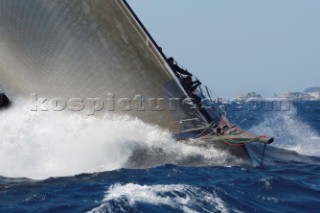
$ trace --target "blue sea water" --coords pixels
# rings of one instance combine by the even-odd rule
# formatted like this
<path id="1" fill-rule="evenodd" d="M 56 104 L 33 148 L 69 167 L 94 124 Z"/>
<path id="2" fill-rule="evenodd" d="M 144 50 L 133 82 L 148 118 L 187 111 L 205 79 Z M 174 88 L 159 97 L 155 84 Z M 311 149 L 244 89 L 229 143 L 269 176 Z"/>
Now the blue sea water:
<path id="1" fill-rule="evenodd" d="M 96 122 L 82 123 L 76 120 L 70 123 L 65 122 L 65 134 L 82 128 L 86 135 L 91 132 L 95 140 L 91 142 L 92 149 L 84 143 L 85 149 L 78 151 L 74 143 L 68 144 L 58 136 L 35 139 L 44 134 L 48 136 L 53 134 L 50 129 L 45 129 L 43 124 L 50 120 L 50 116 L 36 118 L 32 115 L 20 115 L 15 109 L 0 113 L 4 121 L 0 123 L 6 130 L 9 137 L 1 137 L 0 148 L 0 176 L 0 212 L 320 212 L 320 102 L 297 102 L 281 107 L 266 105 L 258 109 L 249 105 L 243 106 L 237 105 L 228 107 L 230 120 L 251 132 L 274 135 L 276 141 L 266 149 L 264 165 L 254 166 L 239 164 L 237 160 L 214 151 L 206 152 L 189 147 L 174 146 L 165 132 L 146 127 L 139 123 L 131 123 L 124 135 L 122 127 L 126 121 L 114 121 L 109 124 L 101 123 L 97 125 L 107 128 L 112 125 L 113 131 L 107 147 L 95 142 L 101 139 L 94 136 L 95 131 L 90 128 Z M 128 169 L 129 166 L 123 166 L 133 150 L 140 150 L 146 155 L 146 161 L 140 160 L 148 168 Z M 262 146 L 253 145 L 249 148 L 259 161 Z M 157 154 L 156 149 L 150 148 L 160 137 L 161 148 L 166 154 Z M 94 156 L 100 157 L 100 149 L 110 157 L 97 162 Z M 225 162 L 225 166 L 215 166 L 210 164 L 210 160 Z M 21 125 L 28 123 L 37 127 L 24 129 Z M 32 141 L 32 145 L 26 146 L 23 141 Z M 22 121 L 11 121 L 19 115 Z M 86 157 L 86 151 L 96 153 Z M 217 158 L 211 158 L 208 154 L 217 154 Z M 69 140 L 74 140 L 73 135 L 67 135 Z M 101 165 L 91 170 L 87 169 L 97 165 Z M 42 145 L 43 139 L 49 147 Z M 8 130 L 14 125 L 16 130 Z M 104 161 L 109 165 L 102 167 Z M 5 153 L 12 151 L 11 156 Z M 117 141 L 116 145 L 111 141 Z M 54 158 L 58 155 L 59 159 Z"/>

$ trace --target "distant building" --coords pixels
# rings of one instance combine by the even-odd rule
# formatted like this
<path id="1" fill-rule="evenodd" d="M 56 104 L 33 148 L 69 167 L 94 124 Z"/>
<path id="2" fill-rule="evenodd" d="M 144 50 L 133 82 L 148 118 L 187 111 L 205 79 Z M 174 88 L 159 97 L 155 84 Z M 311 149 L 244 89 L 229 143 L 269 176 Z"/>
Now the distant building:
<path id="1" fill-rule="evenodd" d="M 262 96 L 259 94 L 255 92 L 248 92 L 250 93 L 243 94 L 236 97 L 235 100 L 240 101 L 244 101 L 253 100 L 262 99 Z"/>

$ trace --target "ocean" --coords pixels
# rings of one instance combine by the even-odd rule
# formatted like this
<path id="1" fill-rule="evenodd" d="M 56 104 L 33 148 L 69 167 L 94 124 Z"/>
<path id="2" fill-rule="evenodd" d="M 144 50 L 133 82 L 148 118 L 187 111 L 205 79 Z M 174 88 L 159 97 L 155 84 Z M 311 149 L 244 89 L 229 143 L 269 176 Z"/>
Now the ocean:
<path id="1" fill-rule="evenodd" d="M 267 147 L 262 166 L 259 162 L 262 146 L 254 143 L 248 147 L 256 162 L 251 165 L 246 164 L 224 152 L 177 143 L 171 138 L 169 133 L 156 127 L 146 125 L 138 120 L 108 116 L 103 121 L 90 118 L 84 121 L 78 117 L 47 112 L 34 114 L 24 106 L 19 105 L 0 112 L 0 212 L 147 212 L 320 212 L 320 102 L 310 101 L 286 103 L 282 106 L 263 104 L 227 105 L 227 110 L 231 121 L 238 124 L 243 128 L 254 133 L 273 135 L 276 141 Z M 219 162 L 222 166 L 215 166 L 213 162 Z"/>

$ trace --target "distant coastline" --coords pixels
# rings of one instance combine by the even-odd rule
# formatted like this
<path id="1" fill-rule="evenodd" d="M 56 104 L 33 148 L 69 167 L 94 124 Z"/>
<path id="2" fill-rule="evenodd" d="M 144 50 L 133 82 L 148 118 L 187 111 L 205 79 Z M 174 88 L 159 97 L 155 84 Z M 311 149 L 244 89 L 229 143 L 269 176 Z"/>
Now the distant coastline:
<path id="1" fill-rule="evenodd" d="M 278 95 L 276 94 L 272 97 L 266 98 L 262 97 L 262 95 L 255 92 L 251 92 L 244 94 L 242 94 L 232 99 L 235 101 L 253 101 L 251 100 L 261 101 L 266 100 L 264 101 L 270 100 L 270 101 L 274 100 L 275 101 L 280 100 L 299 101 L 320 101 L 320 87 L 310 87 L 301 92 L 288 92 Z"/>

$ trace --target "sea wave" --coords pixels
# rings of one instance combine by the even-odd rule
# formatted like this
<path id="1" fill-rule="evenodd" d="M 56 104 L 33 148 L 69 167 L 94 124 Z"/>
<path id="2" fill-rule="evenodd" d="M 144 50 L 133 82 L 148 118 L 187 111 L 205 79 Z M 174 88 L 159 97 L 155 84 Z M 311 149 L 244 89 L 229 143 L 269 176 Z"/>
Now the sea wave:
<path id="1" fill-rule="evenodd" d="M 115 212 L 119 210 L 124 213 L 127 210 L 131 210 L 140 203 L 151 205 L 158 209 L 162 207 L 162 210 L 170 210 L 180 211 L 188 213 L 201 212 L 230 212 L 230 210 L 221 198 L 214 191 L 209 193 L 197 187 L 182 184 L 172 185 L 142 185 L 130 183 L 125 185 L 117 184 L 109 187 L 100 206 L 90 211 L 90 213 L 109 212 Z"/>
<path id="2" fill-rule="evenodd" d="M 155 126 L 149 125 L 137 119 L 109 115 L 107 114 L 101 119 L 88 116 L 74 115 L 66 113 L 49 111 L 41 112 L 32 112 L 28 106 L 16 104 L 9 109 L 0 111 L 0 127 L 0 175 L 8 177 L 26 177 L 36 179 L 61 176 L 70 176 L 83 173 L 91 173 L 116 170 L 122 168 L 148 168 L 168 164 L 200 166 L 217 165 L 237 165 L 242 162 L 228 153 L 211 148 L 204 148 L 178 143 L 172 138 L 170 132 Z"/>
<path id="3" fill-rule="evenodd" d="M 250 130 L 251 132 L 270 135 L 275 138 L 275 142 L 271 146 L 282 149 L 296 152 L 296 154 L 304 155 L 305 156 L 320 157 L 320 136 L 316 130 L 306 122 L 301 120 L 298 114 L 297 109 L 292 105 L 289 111 L 275 111 L 271 114 L 265 115 L 263 121 L 257 125 L 253 126 Z"/>

